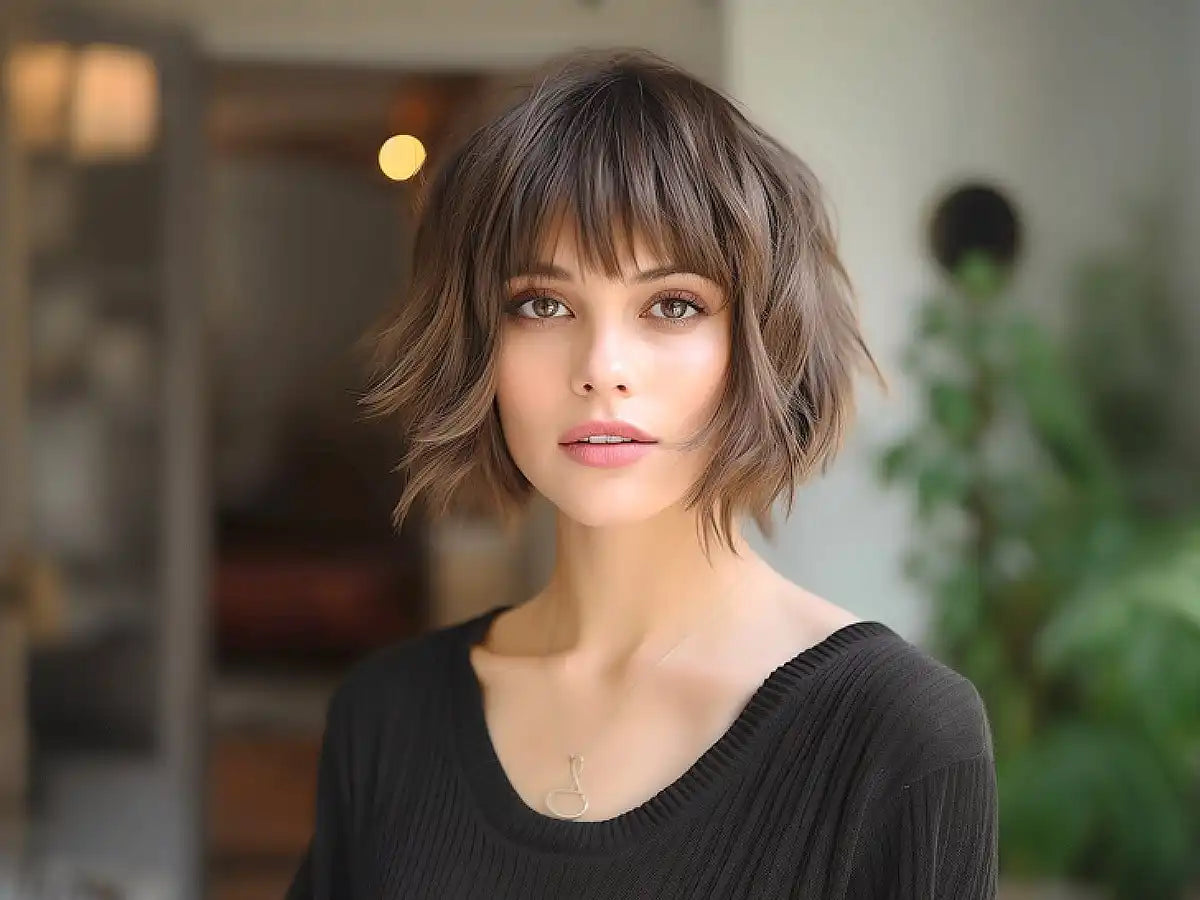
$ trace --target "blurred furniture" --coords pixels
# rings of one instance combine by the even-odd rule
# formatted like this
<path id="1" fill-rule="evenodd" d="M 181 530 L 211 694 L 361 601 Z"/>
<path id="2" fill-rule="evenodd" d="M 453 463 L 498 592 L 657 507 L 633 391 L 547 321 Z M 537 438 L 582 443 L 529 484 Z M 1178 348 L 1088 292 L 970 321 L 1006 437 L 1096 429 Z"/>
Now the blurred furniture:
<path id="1" fill-rule="evenodd" d="M 320 734 L 302 735 L 271 734 L 253 735 L 230 734 L 213 740 L 210 757 L 209 818 L 210 876 L 208 897 L 212 900 L 233 900 L 240 897 L 282 897 L 308 842 L 314 826 L 314 795 L 320 747 Z"/>
<path id="2" fill-rule="evenodd" d="M 423 625 L 424 579 L 418 559 L 406 559 L 398 547 L 336 552 L 279 547 L 244 548 L 224 552 L 216 565 L 213 596 L 218 647 L 223 657 L 240 656 L 353 659 L 381 645 L 416 634 Z"/>
<path id="3" fill-rule="evenodd" d="M 27 805 L 29 794 L 30 729 L 28 687 L 32 651 L 39 641 L 58 632 L 63 622 L 61 587 L 55 577 L 55 570 L 50 561 L 10 550 L 0 561 L 0 873 L 5 859 L 16 860 L 24 854 L 27 825 Z"/>
<path id="4" fill-rule="evenodd" d="M 172 897 L 197 897 L 202 888 L 202 686 L 207 647 L 205 612 L 208 532 L 203 391 L 203 109 L 195 47 L 186 32 L 89 12 L 60 9 L 38 11 L 6 57 L 6 102 L 14 124 L 6 183 L 19 187 L 22 232 L 3 257 L 15 289 L 0 293 L 7 336 L 0 385 L 4 455 L 0 492 L 7 510 L 1 551 L 46 559 L 61 590 L 62 615 L 55 627 L 42 630 L 28 646 L 28 866 L 118 871 L 135 883 L 169 883 Z"/>
<path id="5" fill-rule="evenodd" d="M 328 698 L 347 667 L 376 647 L 415 635 L 424 627 L 424 557 L 404 542 L 336 547 L 310 537 L 307 542 L 294 535 L 288 540 L 240 539 L 217 559 L 213 588 L 214 629 L 219 653 L 209 684 L 208 849 L 208 897 L 213 900 L 283 896 L 312 832 L 318 760 Z"/>
<path id="6" fill-rule="evenodd" d="M 19 486 L 24 480 L 25 455 L 15 438 L 13 424 L 23 417 L 25 398 L 24 355 L 18 335 L 24 311 L 25 214 L 21 195 L 22 173 L 10 95 L 0 83 L 0 884 L 10 861 L 22 855 L 25 832 L 28 738 L 25 700 L 27 641 L 23 610 L 25 597 L 9 568 L 9 560 L 24 541 L 25 521 Z M 0 19 L 0 64 L 8 59 L 12 48 L 24 33 L 26 2 L 15 0 Z"/>
<path id="7" fill-rule="evenodd" d="M 216 669 L 210 685 L 210 728 L 207 802 L 208 816 L 208 897 L 212 900 L 232 900 L 243 897 L 282 897 L 313 831 L 317 768 L 327 705 L 345 666 L 314 667 L 307 660 L 265 667 L 260 659 L 253 665 L 226 666 Z"/>
<path id="8" fill-rule="evenodd" d="M 27 647 L 26 629 L 22 614 L 16 603 L 6 600 L 0 586 L 0 865 L 7 858 L 20 856 L 23 849 L 28 747 L 27 721 L 25 695 Z"/>

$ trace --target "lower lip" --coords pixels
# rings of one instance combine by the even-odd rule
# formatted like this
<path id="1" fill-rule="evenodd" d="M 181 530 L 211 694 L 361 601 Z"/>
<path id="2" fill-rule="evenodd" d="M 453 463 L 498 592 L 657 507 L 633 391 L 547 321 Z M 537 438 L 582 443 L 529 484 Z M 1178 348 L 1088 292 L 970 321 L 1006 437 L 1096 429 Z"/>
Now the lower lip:
<path id="1" fill-rule="evenodd" d="M 629 465 L 639 460 L 650 452 L 654 443 L 628 442 L 611 444 L 573 443 L 559 445 L 563 451 L 575 461 L 587 466 L 599 468 L 614 468 Z"/>

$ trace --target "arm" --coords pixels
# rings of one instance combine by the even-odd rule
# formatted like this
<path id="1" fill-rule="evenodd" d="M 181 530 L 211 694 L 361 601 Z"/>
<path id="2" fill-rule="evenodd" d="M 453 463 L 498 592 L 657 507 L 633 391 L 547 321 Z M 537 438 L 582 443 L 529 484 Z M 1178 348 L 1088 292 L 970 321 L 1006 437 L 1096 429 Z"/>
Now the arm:
<path id="1" fill-rule="evenodd" d="M 903 786 L 882 817 L 873 842 L 866 847 L 850 897 L 877 900 L 990 900 L 996 897 L 998 873 L 998 811 L 994 762 L 989 752 L 942 766 Z"/>
<path id="2" fill-rule="evenodd" d="M 351 771 L 349 763 L 349 725 L 344 710 L 345 702 L 340 691 L 334 695 L 328 706 L 317 779 L 315 809 L 315 829 L 286 895 L 286 900 L 331 900 L 350 896 L 349 841 Z"/>

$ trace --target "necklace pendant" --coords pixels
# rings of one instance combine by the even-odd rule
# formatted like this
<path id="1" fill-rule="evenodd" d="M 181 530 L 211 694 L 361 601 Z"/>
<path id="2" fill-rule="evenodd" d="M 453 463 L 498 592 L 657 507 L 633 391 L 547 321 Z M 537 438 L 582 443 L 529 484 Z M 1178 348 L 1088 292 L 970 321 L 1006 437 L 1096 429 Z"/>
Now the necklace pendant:
<path id="1" fill-rule="evenodd" d="M 555 816 L 562 819 L 578 819 L 587 811 L 589 804 L 581 786 L 581 775 L 583 760 L 582 755 L 570 755 L 570 762 L 572 787 L 555 789 L 548 792 L 545 799 L 546 805 L 550 812 Z M 557 798 L 571 798 L 575 798 L 580 807 L 576 811 L 563 812 L 556 806 Z"/>

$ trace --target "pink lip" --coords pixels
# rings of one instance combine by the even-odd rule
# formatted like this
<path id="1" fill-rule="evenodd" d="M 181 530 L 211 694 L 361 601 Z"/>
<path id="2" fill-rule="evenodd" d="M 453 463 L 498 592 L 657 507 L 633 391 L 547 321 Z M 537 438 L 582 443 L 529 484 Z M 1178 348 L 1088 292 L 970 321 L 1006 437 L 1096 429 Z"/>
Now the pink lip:
<path id="1" fill-rule="evenodd" d="M 598 468 L 614 468 L 632 464 L 651 452 L 656 440 L 645 432 L 628 423 L 617 421 L 591 421 L 570 429 L 560 437 L 560 446 L 567 455 L 580 464 Z M 583 439 L 599 435 L 609 435 L 629 438 L 637 443 L 601 444 L 579 443 Z"/>
<path id="2" fill-rule="evenodd" d="M 578 443 L 560 444 L 563 451 L 575 461 L 587 466 L 599 468 L 614 468 L 632 464 L 651 452 L 655 444 L 649 443 L 600 444 Z"/>

